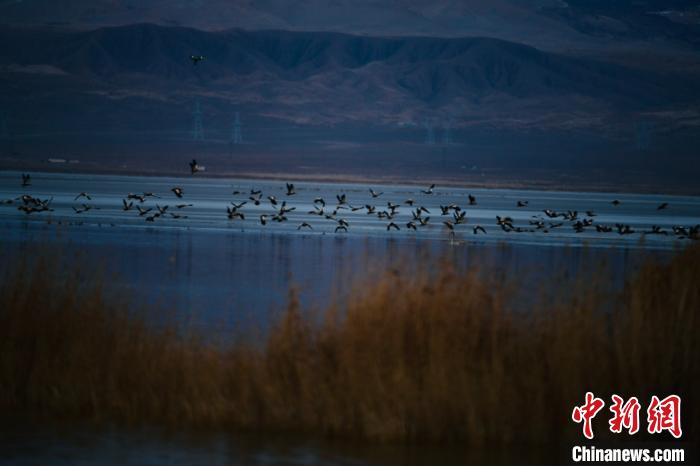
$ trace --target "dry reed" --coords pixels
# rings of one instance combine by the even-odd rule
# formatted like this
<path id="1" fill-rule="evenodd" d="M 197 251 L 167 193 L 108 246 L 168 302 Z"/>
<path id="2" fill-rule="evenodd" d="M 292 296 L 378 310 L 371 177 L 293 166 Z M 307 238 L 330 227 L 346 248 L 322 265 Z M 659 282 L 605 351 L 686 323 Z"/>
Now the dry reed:
<path id="1" fill-rule="evenodd" d="M 287 309 L 260 343 L 236 339 L 224 348 L 170 329 L 155 328 L 120 303 L 105 298 L 98 280 L 82 284 L 84 278 L 74 274 L 60 278 L 50 260 L 30 266 L 20 264 L 0 288 L 0 411 L 55 418 L 213 426 L 252 430 L 308 432 L 381 441 L 461 441 L 469 443 L 547 443 L 580 438 L 580 428 L 569 420 L 571 410 L 589 390 L 606 399 L 613 393 L 648 400 L 650 396 L 677 393 L 684 398 L 684 433 L 696 436 L 700 400 L 693 382 L 699 379 L 700 246 L 693 246 L 676 255 L 668 264 L 648 262 L 615 294 L 604 283 L 582 279 L 531 303 L 526 310 L 512 310 L 509 288 L 480 274 L 456 270 L 445 263 L 434 264 L 435 273 L 406 275 L 390 269 L 364 289 L 359 282 L 346 306 L 331 306 L 312 319 L 291 292 Z M 597 431 L 604 435 L 607 420 L 596 420 Z M 555 279 L 544 285 L 555 289 Z"/>

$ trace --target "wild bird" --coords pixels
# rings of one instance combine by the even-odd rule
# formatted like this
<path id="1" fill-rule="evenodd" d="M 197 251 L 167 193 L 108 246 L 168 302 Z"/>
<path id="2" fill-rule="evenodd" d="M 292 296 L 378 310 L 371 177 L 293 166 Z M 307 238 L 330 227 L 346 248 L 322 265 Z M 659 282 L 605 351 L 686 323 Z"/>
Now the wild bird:
<path id="1" fill-rule="evenodd" d="M 92 209 L 93 207 L 89 205 L 85 204 L 81 204 L 83 205 L 79 208 L 73 207 L 73 211 L 74 210 L 76 214 L 80 214 L 88 211 Z"/>
<path id="2" fill-rule="evenodd" d="M 32 213 L 47 211 L 54 211 L 50 206 L 53 198 L 42 200 L 38 198 L 35 198 L 29 195 L 24 195 L 17 199 L 22 199 L 23 204 L 18 207 L 18 210 L 23 211 L 28 215 Z"/>
<path id="3" fill-rule="evenodd" d="M 480 225 L 476 225 L 473 229 L 473 234 L 478 234 L 478 232 L 481 232 L 485 234 L 487 233 L 485 229 L 481 226 Z"/>
<path id="4" fill-rule="evenodd" d="M 251 188 L 250 193 L 251 196 L 258 196 L 262 194 L 262 190 L 257 190 L 253 188 Z"/>
<path id="5" fill-rule="evenodd" d="M 335 229 L 335 233 L 339 232 L 340 231 L 347 232 L 348 230 L 348 228 L 346 226 L 342 225 L 337 225 Z"/>
<path id="6" fill-rule="evenodd" d="M 393 228 L 398 231 L 400 230 L 399 226 L 393 222 L 391 222 L 387 225 L 386 230 L 388 231 L 392 228 Z"/>
<path id="7" fill-rule="evenodd" d="M 129 193 L 127 195 L 127 199 L 130 199 L 137 200 L 141 203 L 145 202 L 145 196 L 137 194 Z"/>
<path id="8" fill-rule="evenodd" d="M 123 210 L 126 211 L 130 210 L 133 206 L 133 201 L 131 201 L 127 203 L 126 199 L 123 199 Z"/>
<path id="9" fill-rule="evenodd" d="M 267 224 L 267 220 L 268 216 L 264 214 L 261 214 L 259 217 L 260 222 L 263 226 Z"/>
<path id="10" fill-rule="evenodd" d="M 616 223 L 615 226 L 617 228 L 618 234 L 623 235 L 630 234 L 634 233 L 634 230 L 630 227 L 631 226 L 626 224 Z"/>
<path id="11" fill-rule="evenodd" d="M 431 184 L 431 185 L 428 189 L 424 190 L 422 190 L 423 193 L 429 195 L 433 194 L 433 192 L 436 186 L 435 184 Z"/>
<path id="12" fill-rule="evenodd" d="M 174 187 L 170 190 L 177 196 L 175 197 L 182 198 L 184 193 L 184 192 L 181 187 Z"/>
<path id="13" fill-rule="evenodd" d="M 273 196 L 268 196 L 268 199 L 273 206 L 276 206 L 277 204 L 277 199 Z"/>
<path id="14" fill-rule="evenodd" d="M 660 226 L 656 225 L 652 225 L 651 230 L 649 231 L 644 231 L 643 234 L 646 235 L 651 234 L 662 235 L 666 236 L 668 233 L 667 231 L 663 230 Z"/>
<path id="15" fill-rule="evenodd" d="M 376 207 L 371 205 L 365 205 L 365 207 L 367 211 L 367 215 L 371 215 L 375 213 L 376 209 Z"/>
<path id="16" fill-rule="evenodd" d="M 249 200 L 253 202 L 256 206 L 260 205 L 262 194 L 260 193 L 261 194 L 257 194 L 257 196 L 253 195 L 249 196 Z"/>
<path id="17" fill-rule="evenodd" d="M 657 209 L 658 210 L 663 210 L 665 209 L 670 205 L 666 202 L 664 202 L 658 206 Z"/>
<path id="18" fill-rule="evenodd" d="M 201 167 L 198 164 L 196 160 L 197 159 L 192 159 L 192 160 L 189 164 L 191 170 L 191 174 L 194 174 L 200 171 L 201 171 Z"/>
<path id="19" fill-rule="evenodd" d="M 294 195 L 296 194 L 294 184 L 290 183 L 286 183 L 286 188 L 287 190 L 286 195 L 289 196 Z"/>
<path id="20" fill-rule="evenodd" d="M 338 202 L 338 206 L 347 204 L 347 197 L 345 193 L 343 193 L 336 195 L 336 197 Z"/>
<path id="21" fill-rule="evenodd" d="M 145 209 L 138 205 L 136 206 L 139 213 L 139 216 L 143 216 L 149 213 L 152 209 L 153 208 L 147 208 Z"/>
<path id="22" fill-rule="evenodd" d="M 475 196 L 468 194 L 469 205 L 476 205 L 477 203 Z"/>
<path id="23" fill-rule="evenodd" d="M 175 207 L 178 209 L 182 209 L 184 208 L 193 206 L 194 205 L 190 203 L 188 204 L 177 204 Z"/>
<path id="24" fill-rule="evenodd" d="M 87 199 L 87 200 L 91 200 L 91 197 L 85 192 L 81 192 L 74 198 L 74 202 L 75 201 L 83 197 Z"/>
<path id="25" fill-rule="evenodd" d="M 326 204 L 325 200 L 321 197 L 318 197 L 313 200 L 314 204 L 321 204 L 323 208 L 324 206 L 325 208 Z"/>
<path id="26" fill-rule="evenodd" d="M 496 222 L 505 232 L 509 232 L 514 230 L 518 230 L 513 226 L 513 222 L 512 218 L 508 217 L 503 218 L 497 215 L 496 218 Z"/>
<path id="27" fill-rule="evenodd" d="M 199 62 L 206 60 L 206 57 L 201 55 L 192 55 L 191 54 L 190 59 L 195 67 Z"/>
<path id="28" fill-rule="evenodd" d="M 621 204 L 622 203 L 618 200 L 616 199 L 611 202 L 611 203 L 613 206 L 617 206 Z"/>
<path id="29" fill-rule="evenodd" d="M 528 200 L 524 201 L 518 200 L 517 202 L 517 206 L 518 208 L 527 207 L 529 202 Z"/>
<path id="30" fill-rule="evenodd" d="M 279 209 L 279 214 L 281 215 L 285 215 L 283 214 L 291 212 L 297 209 L 295 208 L 297 207 L 287 207 L 286 205 L 286 201 L 283 201 L 283 202 Z"/>
<path id="31" fill-rule="evenodd" d="M 297 230 L 301 230 L 303 228 L 313 229 L 312 225 L 306 222 L 302 222 L 297 228 Z"/>
<path id="32" fill-rule="evenodd" d="M 162 207 L 157 204 L 156 203 L 156 207 L 160 215 L 165 215 L 166 212 L 169 207 L 170 206 L 166 205 Z"/>
<path id="33" fill-rule="evenodd" d="M 236 218 L 240 218 L 241 220 L 245 220 L 245 217 L 243 213 L 239 212 L 238 212 L 236 208 L 228 207 L 227 208 L 227 213 L 228 219 L 232 220 Z"/>
<path id="34" fill-rule="evenodd" d="M 411 207 L 414 205 L 414 200 L 410 198 L 403 202 L 406 204 Z"/>
<path id="35" fill-rule="evenodd" d="M 410 221 L 406 223 L 406 227 L 407 229 L 411 229 L 415 231 L 417 231 L 417 228 L 414 222 L 412 221 Z"/>
<path id="36" fill-rule="evenodd" d="M 384 193 L 382 192 L 378 192 L 380 193 L 375 192 L 372 188 L 369 188 L 369 191 L 372 197 L 372 198 L 376 198 L 382 195 Z"/>
<path id="37" fill-rule="evenodd" d="M 466 211 L 454 211 L 453 214 L 454 223 L 457 224 L 466 223 Z"/>
<path id="38" fill-rule="evenodd" d="M 319 208 L 318 206 L 314 205 L 313 208 L 315 210 L 309 211 L 308 210 L 308 214 L 315 215 L 323 216 L 324 214 L 323 206 Z"/>
<path id="39" fill-rule="evenodd" d="M 442 222 L 450 232 L 454 232 L 454 225 L 451 220 L 447 220 Z"/>
<path id="40" fill-rule="evenodd" d="M 187 219 L 188 217 L 188 216 L 177 214 L 176 214 L 172 212 L 170 214 L 171 218 L 176 219 Z"/>
<path id="41" fill-rule="evenodd" d="M 22 187 L 27 187 L 31 186 L 31 175 L 29 174 L 24 174 L 24 173 L 21 175 L 22 179 Z"/>

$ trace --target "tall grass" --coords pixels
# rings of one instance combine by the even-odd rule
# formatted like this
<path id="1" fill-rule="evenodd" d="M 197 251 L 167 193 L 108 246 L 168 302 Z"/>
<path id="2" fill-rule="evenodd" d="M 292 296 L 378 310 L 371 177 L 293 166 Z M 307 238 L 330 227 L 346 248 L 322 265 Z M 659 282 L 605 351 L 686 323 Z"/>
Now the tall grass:
<path id="1" fill-rule="evenodd" d="M 609 401 L 610 393 L 639 397 L 644 409 L 651 395 L 682 395 L 684 435 L 697 436 L 700 398 L 693 381 L 700 380 L 700 320 L 700 247 L 694 245 L 665 264 L 649 262 L 618 291 L 610 290 L 604 279 L 543 283 L 543 297 L 514 311 L 511 288 L 479 272 L 457 270 L 445 262 L 434 261 L 431 273 L 405 274 L 390 269 L 371 282 L 359 281 L 347 302 L 313 313 L 301 307 L 292 290 L 287 308 L 261 342 L 237 337 L 226 347 L 207 343 L 206 339 L 150 325 L 119 302 L 104 297 L 99 280 L 87 281 L 77 274 L 59 276 L 55 266 L 45 260 L 31 266 L 20 264 L 0 288 L 0 412 L 55 418 L 216 426 L 252 430 L 308 432 L 385 441 L 461 441 L 469 443 L 547 443 L 581 438 L 580 427 L 569 420 L 572 407 L 582 403 L 586 390 Z M 596 418 L 596 435 L 606 436 L 608 409 Z"/>

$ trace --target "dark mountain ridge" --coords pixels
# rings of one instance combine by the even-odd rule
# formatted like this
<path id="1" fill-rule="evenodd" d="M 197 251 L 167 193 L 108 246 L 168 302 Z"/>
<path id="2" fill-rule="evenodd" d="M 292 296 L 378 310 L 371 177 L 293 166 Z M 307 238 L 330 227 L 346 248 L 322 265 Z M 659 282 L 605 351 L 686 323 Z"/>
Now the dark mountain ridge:
<path id="1" fill-rule="evenodd" d="M 5 45 L 0 51 L 0 65 L 49 65 L 73 75 L 115 82 L 125 77 L 139 75 L 145 80 L 179 81 L 189 85 L 214 87 L 250 76 L 257 79 L 302 80 L 325 74 L 357 72 L 373 64 L 376 72 L 389 79 L 385 84 L 425 102 L 444 101 L 462 96 L 478 99 L 495 92 L 521 98 L 554 95 L 577 95 L 634 105 L 688 98 L 690 84 L 677 75 L 670 86 L 666 77 L 655 73 L 629 69 L 622 66 L 544 52 L 528 46 L 490 38 L 369 37 L 325 32 L 254 31 L 236 30 L 213 32 L 184 28 L 140 24 L 130 26 L 103 28 L 91 31 L 65 31 L 6 28 L 0 31 L 0 40 Z M 208 59 L 194 67 L 187 58 L 193 54 L 204 54 Z"/>

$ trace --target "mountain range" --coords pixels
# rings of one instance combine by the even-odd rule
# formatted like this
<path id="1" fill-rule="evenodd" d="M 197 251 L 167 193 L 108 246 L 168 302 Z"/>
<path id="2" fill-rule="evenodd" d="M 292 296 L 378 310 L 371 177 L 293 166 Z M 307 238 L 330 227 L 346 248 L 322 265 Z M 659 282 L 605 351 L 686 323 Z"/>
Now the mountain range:
<path id="1" fill-rule="evenodd" d="M 359 148 L 369 154 L 415 153 L 413 166 L 429 165 L 433 159 L 421 155 L 439 141 L 450 145 L 450 151 L 469 155 L 466 160 L 455 154 L 453 163 L 463 167 L 517 167 L 608 164 L 648 144 L 638 133 L 652 130 L 655 149 L 640 157 L 648 167 L 670 162 L 658 154 L 671 148 L 677 160 L 685 161 L 691 156 L 687 137 L 696 137 L 699 120 L 700 87 L 692 75 L 673 68 L 634 66 L 601 58 L 541 50 L 529 45 L 484 37 L 371 36 L 326 32 L 230 29 L 217 31 L 149 24 L 75 29 L 40 26 L 0 27 L 0 113 L 15 145 L 38 157 L 49 146 L 76 153 L 113 150 L 116 143 L 129 153 L 183 151 L 178 142 L 189 141 L 196 107 L 206 126 L 206 138 L 211 153 L 226 153 L 236 111 L 243 120 L 246 154 L 284 154 L 286 166 L 316 166 L 294 162 L 294 153 L 318 153 L 338 162 Z M 188 57 L 202 54 L 207 59 L 195 65 Z"/>

